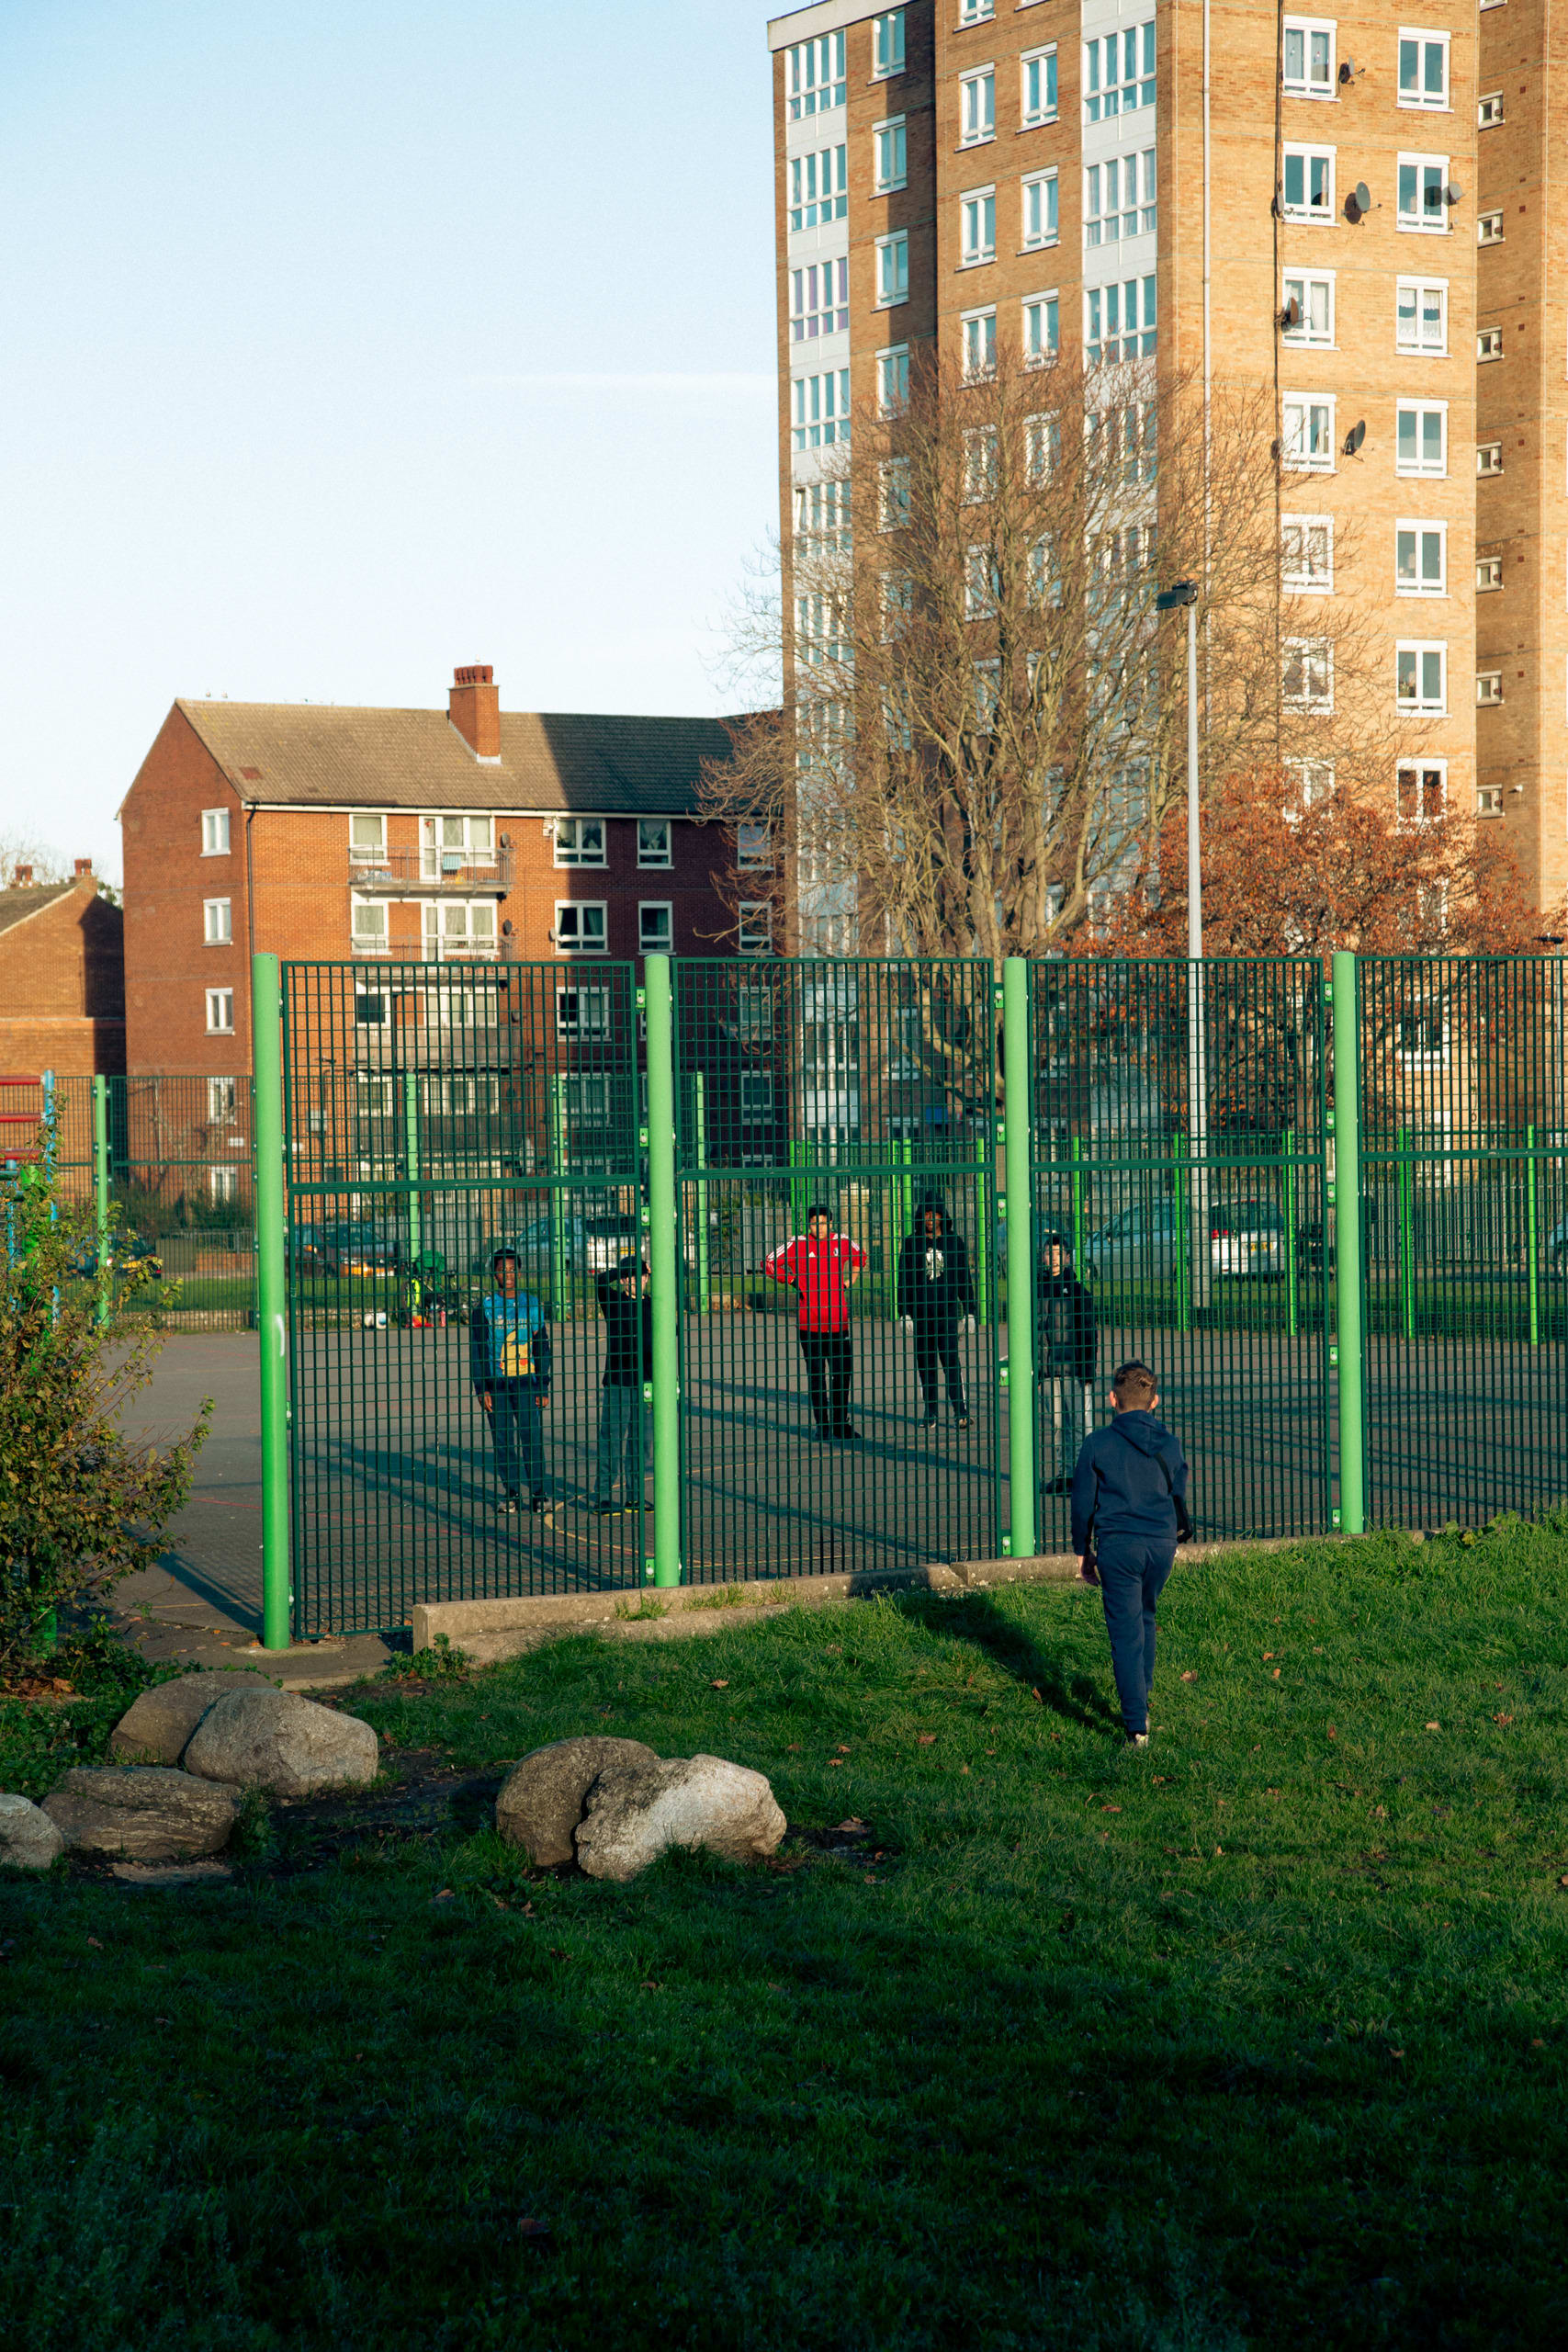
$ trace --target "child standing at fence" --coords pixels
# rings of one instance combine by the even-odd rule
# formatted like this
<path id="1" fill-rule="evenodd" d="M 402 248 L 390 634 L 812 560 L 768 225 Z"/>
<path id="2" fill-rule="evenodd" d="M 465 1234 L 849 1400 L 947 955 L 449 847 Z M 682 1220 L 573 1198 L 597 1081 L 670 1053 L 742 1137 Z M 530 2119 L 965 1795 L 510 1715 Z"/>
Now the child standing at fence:
<path id="1" fill-rule="evenodd" d="M 1192 1532 L 1186 1503 L 1188 1470 L 1179 1442 L 1156 1416 L 1160 1402 L 1154 1375 L 1145 1364 L 1133 1360 L 1116 1370 L 1110 1391 L 1112 1421 L 1085 1439 L 1071 1485 L 1072 1543 L 1084 1580 L 1100 1586 L 1123 1723 L 1129 1743 L 1141 1748 L 1148 1743 L 1148 1699 L 1156 1660 L 1156 1612 L 1159 1595 L 1173 1567 L 1176 1545 Z"/>
<path id="2" fill-rule="evenodd" d="M 615 1272 L 602 1272 L 594 1278 L 598 1305 L 607 1329 L 596 1459 L 595 1510 L 604 1516 L 615 1510 L 614 1493 L 617 1474 L 622 1481 L 623 1509 L 632 1510 L 643 1500 L 647 1430 L 643 1408 L 643 1386 L 652 1376 L 653 1354 L 652 1302 L 649 1288 L 649 1269 L 633 1255 L 623 1255 Z"/>
<path id="3" fill-rule="evenodd" d="M 764 1276 L 798 1293 L 797 1340 L 807 1370 L 811 1407 L 818 1441 L 858 1442 L 858 1433 L 849 1420 L 852 1369 L 849 1291 L 867 1264 L 865 1253 L 847 1236 L 833 1234 L 831 1214 L 826 1206 L 817 1204 L 808 1210 L 806 1237 L 796 1237 L 763 1260 Z"/>
<path id="4" fill-rule="evenodd" d="M 1091 1385 L 1096 1376 L 1099 1345 L 1096 1312 L 1090 1295 L 1076 1276 L 1070 1246 L 1061 1232 L 1043 1235 L 1037 1266 L 1036 1340 L 1038 1376 L 1050 1414 L 1054 1445 L 1054 1475 L 1044 1491 L 1066 1494 L 1069 1487 L 1081 1436 L 1087 1435 L 1092 1419 Z"/>
<path id="5" fill-rule="evenodd" d="M 496 1251 L 491 1265 L 497 1294 L 475 1306 L 470 1321 L 470 1367 L 472 1381 L 489 1421 L 497 1473 L 502 1488 L 502 1512 L 513 1515 L 520 1510 L 523 1483 L 526 1481 L 531 1512 L 541 1516 L 546 1509 L 542 1409 L 548 1402 L 552 1365 L 551 1345 L 540 1300 L 519 1289 L 516 1252 L 503 1248 Z"/>
<path id="6" fill-rule="evenodd" d="M 945 1374 L 948 1400 L 960 1429 L 969 1422 L 958 1343 L 961 1318 L 967 1329 L 974 1329 L 976 1306 L 966 1246 L 962 1237 L 953 1231 L 941 1196 L 931 1193 L 923 1200 L 913 1228 L 901 1248 L 897 1272 L 897 1313 L 912 1337 L 926 1428 L 938 1424 L 939 1378 Z"/>

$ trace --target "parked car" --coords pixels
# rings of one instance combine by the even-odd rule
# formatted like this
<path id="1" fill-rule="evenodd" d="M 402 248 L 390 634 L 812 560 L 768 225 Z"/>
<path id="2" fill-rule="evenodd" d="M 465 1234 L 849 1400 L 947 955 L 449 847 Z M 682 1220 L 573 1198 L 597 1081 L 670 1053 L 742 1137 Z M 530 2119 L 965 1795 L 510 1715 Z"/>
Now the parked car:
<path id="1" fill-rule="evenodd" d="M 154 1278 L 162 1278 L 163 1265 L 158 1243 L 135 1231 L 121 1231 L 115 1238 L 111 1246 L 109 1261 L 111 1270 L 143 1265 L 150 1267 Z M 90 1279 L 96 1275 L 99 1262 L 96 1249 L 85 1244 L 70 1263 L 72 1272 L 83 1279 Z"/>
<path id="2" fill-rule="evenodd" d="M 561 1218 L 558 1236 L 557 1220 L 547 1212 L 526 1222 L 513 1234 L 498 1233 L 482 1244 L 470 1259 L 470 1271 L 474 1275 L 489 1278 L 495 1251 L 506 1246 L 516 1252 L 521 1272 L 533 1277 L 536 1285 L 548 1278 L 559 1254 L 567 1272 L 581 1272 L 585 1262 L 586 1235 L 585 1219 L 576 1215 Z"/>
<path id="3" fill-rule="evenodd" d="M 1564 1218 L 1552 1229 L 1546 1241 L 1544 1250 L 1545 1268 L 1550 1278 L 1557 1280 L 1568 1279 L 1568 1218 Z"/>
<path id="4" fill-rule="evenodd" d="M 321 1246 L 321 1271 L 334 1277 L 374 1275 L 395 1272 L 400 1261 L 400 1246 L 396 1235 L 378 1226 L 364 1222 L 345 1221 L 327 1227 Z"/>
<path id="5" fill-rule="evenodd" d="M 1081 1272 L 1086 1282 L 1161 1280 L 1175 1276 L 1183 1252 L 1176 1205 L 1170 1198 L 1132 1206 L 1085 1238 Z M 1278 1278 L 1285 1270 L 1284 1228 L 1279 1211 L 1268 1204 L 1251 1203 L 1210 1205 L 1210 1272 L 1219 1277 Z"/>
<path id="6" fill-rule="evenodd" d="M 1278 1209 L 1254 1201 L 1211 1210 L 1211 1267 L 1214 1274 L 1262 1279 L 1281 1276 L 1285 1271 L 1285 1245 L 1283 1223 Z"/>

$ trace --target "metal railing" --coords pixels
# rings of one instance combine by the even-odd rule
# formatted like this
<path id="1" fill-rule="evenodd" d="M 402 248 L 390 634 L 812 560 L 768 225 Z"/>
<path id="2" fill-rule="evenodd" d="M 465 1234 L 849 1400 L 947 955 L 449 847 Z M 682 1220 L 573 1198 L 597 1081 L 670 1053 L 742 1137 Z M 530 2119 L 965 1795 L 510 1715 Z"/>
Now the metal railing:
<path id="1" fill-rule="evenodd" d="M 348 875 L 351 887 L 362 894 L 412 892 L 421 896 L 448 892 L 468 896 L 504 895 L 511 887 L 513 865 L 510 847 L 501 846 L 491 858 L 476 858 L 468 852 L 435 849 L 392 849 L 350 855 Z"/>

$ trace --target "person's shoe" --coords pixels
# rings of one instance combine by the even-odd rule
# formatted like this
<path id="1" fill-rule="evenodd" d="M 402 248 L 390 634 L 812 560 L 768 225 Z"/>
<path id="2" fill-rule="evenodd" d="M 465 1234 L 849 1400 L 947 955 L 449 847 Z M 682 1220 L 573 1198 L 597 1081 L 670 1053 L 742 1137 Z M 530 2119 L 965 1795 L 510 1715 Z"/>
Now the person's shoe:
<path id="1" fill-rule="evenodd" d="M 499 1513 L 504 1516 L 517 1515 L 519 1511 L 519 1501 L 515 1496 L 507 1495 L 499 1501 L 496 1507 Z"/>
<path id="2" fill-rule="evenodd" d="M 955 1425 L 959 1430 L 967 1429 L 971 1424 L 971 1418 L 966 1411 L 960 1411 L 955 1418 Z"/>
<path id="3" fill-rule="evenodd" d="M 861 1433 L 852 1426 L 847 1425 L 832 1433 L 838 1442 L 852 1443 L 861 1443 Z"/>
<path id="4" fill-rule="evenodd" d="M 939 1413 L 934 1409 L 928 1409 L 924 1416 L 924 1425 L 928 1430 L 935 1428 L 939 1422 Z"/>
<path id="5" fill-rule="evenodd" d="M 1128 1735 L 1128 1745 L 1135 1748 L 1146 1748 L 1149 1745 L 1149 1736 L 1146 1731 L 1142 1733 L 1132 1733 Z"/>
<path id="6" fill-rule="evenodd" d="M 1064 1477 L 1059 1476 L 1046 1483 L 1043 1491 L 1049 1494 L 1058 1495 L 1067 1493 L 1070 1489 L 1070 1481 Z"/>
<path id="7" fill-rule="evenodd" d="M 541 1494 L 536 1494 L 530 1498 L 530 1511 L 533 1516 L 546 1516 L 547 1510 L 546 1498 Z"/>
<path id="8" fill-rule="evenodd" d="M 596 1501 L 593 1507 L 595 1515 L 601 1518 L 616 1514 L 620 1507 L 610 1501 Z"/>

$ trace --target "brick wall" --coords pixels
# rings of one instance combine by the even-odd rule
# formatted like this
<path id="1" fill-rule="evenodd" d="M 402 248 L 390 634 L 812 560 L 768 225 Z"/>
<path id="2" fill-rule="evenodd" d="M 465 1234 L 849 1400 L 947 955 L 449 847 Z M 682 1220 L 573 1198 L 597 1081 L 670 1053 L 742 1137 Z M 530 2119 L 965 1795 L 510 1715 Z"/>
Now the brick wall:
<path id="1" fill-rule="evenodd" d="M 172 709 L 143 763 L 121 810 L 125 888 L 127 1068 L 130 1072 L 238 1074 L 249 1069 L 249 1010 L 244 822 L 238 797 L 179 710 Z M 231 844 L 226 854 L 204 855 L 202 813 L 207 808 L 228 809 Z M 209 1032 L 205 994 L 209 988 L 232 990 L 234 1028 L 231 1035 Z M 204 900 L 229 899 L 231 940 L 209 946 L 205 940 Z"/>
<path id="2" fill-rule="evenodd" d="M 98 895 L 96 881 L 86 878 L 0 933 L 0 1071 L 32 1075 L 51 1069 L 61 1074 L 119 1073 L 126 1068 L 121 911 Z"/>

